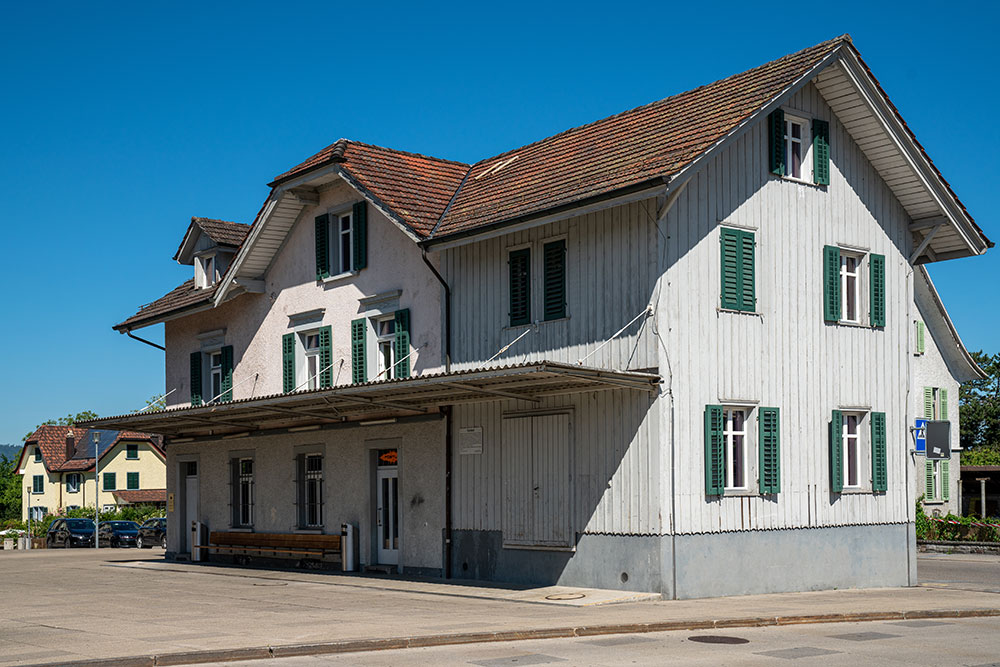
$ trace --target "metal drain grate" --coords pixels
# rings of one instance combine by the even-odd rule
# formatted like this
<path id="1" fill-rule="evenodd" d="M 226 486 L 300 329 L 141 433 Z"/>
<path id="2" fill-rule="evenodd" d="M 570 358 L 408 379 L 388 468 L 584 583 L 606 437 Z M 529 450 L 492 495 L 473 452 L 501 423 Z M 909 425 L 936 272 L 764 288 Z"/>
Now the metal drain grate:
<path id="1" fill-rule="evenodd" d="M 709 644 L 720 644 L 727 645 L 744 644 L 749 643 L 749 640 L 744 638 L 729 636 L 703 635 L 705 636 L 692 636 L 688 638 L 690 641 Z"/>
<path id="2" fill-rule="evenodd" d="M 557 593 L 545 596 L 545 600 L 559 601 L 572 600 L 576 600 L 586 598 L 585 594 L 581 593 Z"/>

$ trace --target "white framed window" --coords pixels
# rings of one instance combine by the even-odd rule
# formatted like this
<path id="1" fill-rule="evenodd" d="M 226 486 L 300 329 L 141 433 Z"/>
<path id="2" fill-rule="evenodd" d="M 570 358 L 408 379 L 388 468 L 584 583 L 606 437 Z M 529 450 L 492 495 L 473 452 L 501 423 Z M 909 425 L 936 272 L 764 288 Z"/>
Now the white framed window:
<path id="1" fill-rule="evenodd" d="M 221 351 L 212 352 L 208 355 L 209 359 L 210 395 L 209 399 L 213 400 L 222 393 L 222 355 Z"/>
<path id="2" fill-rule="evenodd" d="M 861 452 L 861 427 L 864 417 L 864 413 L 844 412 L 842 426 L 843 487 L 854 489 L 861 487 L 862 469 Z"/>
<path id="3" fill-rule="evenodd" d="M 44 493 L 44 482 L 45 480 L 44 475 L 33 475 L 32 482 L 32 494 L 40 494 Z"/>
<path id="4" fill-rule="evenodd" d="M 342 213 L 330 215 L 328 236 L 329 240 L 329 263 L 331 276 L 348 273 L 353 270 L 352 253 L 354 238 L 354 229 L 352 212 L 348 211 Z"/>
<path id="5" fill-rule="evenodd" d="M 31 506 L 29 513 L 30 518 L 34 521 L 43 521 L 48 512 L 47 507 L 43 506 Z"/>
<path id="6" fill-rule="evenodd" d="M 841 319 L 842 322 L 860 323 L 861 302 L 861 292 L 860 288 L 862 256 L 857 254 L 842 251 L 840 258 Z"/>
<path id="7" fill-rule="evenodd" d="M 744 408 L 734 408 L 724 407 L 723 412 L 724 417 L 723 434 L 724 439 L 726 468 L 725 487 L 727 491 L 734 490 L 738 491 L 747 490 L 749 477 L 747 464 L 748 460 L 747 424 L 748 410 Z"/>
<path id="8" fill-rule="evenodd" d="M 216 257 L 213 253 L 196 258 L 196 286 L 204 288 L 214 285 L 218 281 Z"/>
<path id="9" fill-rule="evenodd" d="M 311 390 L 319 388 L 320 379 L 319 374 L 322 369 L 320 365 L 320 353 L 321 349 L 320 342 L 320 335 L 318 331 L 314 331 L 304 333 L 300 335 L 303 352 L 303 357 L 302 370 L 307 379 L 307 388 Z"/>
<path id="10" fill-rule="evenodd" d="M 67 493 L 77 493 L 80 489 L 80 473 L 71 473 L 66 476 L 66 489 Z"/>
<path id="11" fill-rule="evenodd" d="M 374 323 L 377 343 L 377 372 L 381 379 L 391 379 L 394 374 L 394 366 L 397 361 L 395 351 L 396 324 L 394 316 L 377 318 Z"/>
<path id="12" fill-rule="evenodd" d="M 807 158 L 810 146 L 809 125 L 805 119 L 785 114 L 785 134 L 784 138 L 785 150 L 785 177 L 797 180 L 811 181 L 811 168 Z"/>

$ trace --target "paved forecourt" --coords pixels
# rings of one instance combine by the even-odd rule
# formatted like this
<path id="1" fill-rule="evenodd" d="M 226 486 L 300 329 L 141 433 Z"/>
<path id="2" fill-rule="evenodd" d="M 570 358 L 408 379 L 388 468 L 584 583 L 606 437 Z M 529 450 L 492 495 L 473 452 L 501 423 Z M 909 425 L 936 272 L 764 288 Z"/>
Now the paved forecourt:
<path id="1" fill-rule="evenodd" d="M 696 626 L 713 627 L 812 621 L 862 614 L 891 617 L 951 614 L 1000 614 L 1000 601 L 994 593 L 933 587 L 813 592 L 680 601 L 631 601 L 633 594 L 552 587 L 541 591 L 303 572 L 274 571 L 164 562 L 159 548 L 152 551 L 122 550 L 68 550 L 0 553 L 0 587 L 7 603 L 0 610 L 0 665 L 44 663 L 145 656 L 187 653 L 202 655 L 174 656 L 176 662 L 337 650 L 337 642 L 353 642 L 353 648 L 494 640 L 526 637 L 588 635 Z"/>

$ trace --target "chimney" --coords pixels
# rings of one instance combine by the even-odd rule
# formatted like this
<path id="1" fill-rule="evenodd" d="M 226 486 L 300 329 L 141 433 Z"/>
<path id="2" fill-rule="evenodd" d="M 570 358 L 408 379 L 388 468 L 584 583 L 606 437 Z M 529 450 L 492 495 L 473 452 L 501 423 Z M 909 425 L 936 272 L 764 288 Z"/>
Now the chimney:
<path id="1" fill-rule="evenodd" d="M 66 434 L 65 447 L 65 459 L 68 460 L 72 458 L 75 453 L 75 443 L 74 434 L 72 430 L 68 430 Z"/>

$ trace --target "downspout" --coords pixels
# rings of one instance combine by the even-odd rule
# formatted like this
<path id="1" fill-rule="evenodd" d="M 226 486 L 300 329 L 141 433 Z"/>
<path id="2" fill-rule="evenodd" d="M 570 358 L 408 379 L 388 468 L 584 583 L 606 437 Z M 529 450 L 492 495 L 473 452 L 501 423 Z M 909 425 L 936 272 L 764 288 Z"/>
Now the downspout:
<path id="1" fill-rule="evenodd" d="M 150 341 L 137 336 L 132 333 L 131 330 L 126 330 L 124 333 L 129 337 L 133 339 L 151 346 L 165 352 L 166 348 L 165 347 Z"/>
<path id="2" fill-rule="evenodd" d="M 443 572 L 445 579 L 450 579 L 452 575 L 452 459 L 453 442 L 452 433 L 452 406 L 444 406 L 446 435 L 445 442 L 445 499 L 444 554 Z M 445 372 L 450 374 L 451 366 L 451 290 L 447 282 L 428 258 L 426 249 L 422 249 L 421 258 L 444 289 L 445 311 Z"/>

